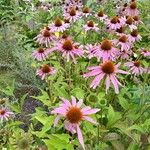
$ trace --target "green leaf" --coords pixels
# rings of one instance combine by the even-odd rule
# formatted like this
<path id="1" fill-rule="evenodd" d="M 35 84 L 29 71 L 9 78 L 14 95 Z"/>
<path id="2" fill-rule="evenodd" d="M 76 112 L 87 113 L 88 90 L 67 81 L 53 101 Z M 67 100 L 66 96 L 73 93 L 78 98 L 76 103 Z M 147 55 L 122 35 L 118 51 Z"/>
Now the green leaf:
<path id="1" fill-rule="evenodd" d="M 27 97 L 28 93 L 27 93 L 21 97 L 20 101 L 21 109 L 23 105 L 26 97 Z"/>
<path id="2" fill-rule="evenodd" d="M 120 119 L 121 119 L 121 114 L 118 112 L 114 112 L 114 110 L 112 106 L 110 105 L 108 109 L 108 115 L 107 116 L 108 120 L 107 127 L 111 127 L 112 126 Z"/>
<path id="3" fill-rule="evenodd" d="M 43 140 L 47 146 L 49 150 L 64 150 L 62 149 L 69 150 L 74 150 L 73 145 L 69 143 L 70 141 L 69 142 L 70 136 L 67 134 L 53 134 L 49 136 L 49 140 L 45 139 L 47 140 Z"/>
<path id="4" fill-rule="evenodd" d="M 118 96 L 119 102 L 119 103 L 122 107 L 123 108 L 126 110 L 130 108 L 128 107 L 130 106 L 126 99 L 124 97 L 120 96 Z"/>

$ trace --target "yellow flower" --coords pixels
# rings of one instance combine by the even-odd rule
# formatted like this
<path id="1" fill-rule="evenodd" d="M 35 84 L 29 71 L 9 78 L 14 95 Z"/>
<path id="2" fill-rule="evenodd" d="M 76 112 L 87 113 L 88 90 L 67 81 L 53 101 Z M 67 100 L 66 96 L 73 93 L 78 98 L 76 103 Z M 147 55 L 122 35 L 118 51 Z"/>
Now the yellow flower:
<path id="1" fill-rule="evenodd" d="M 60 33 L 59 32 L 55 32 L 55 36 L 59 37 L 60 35 Z"/>

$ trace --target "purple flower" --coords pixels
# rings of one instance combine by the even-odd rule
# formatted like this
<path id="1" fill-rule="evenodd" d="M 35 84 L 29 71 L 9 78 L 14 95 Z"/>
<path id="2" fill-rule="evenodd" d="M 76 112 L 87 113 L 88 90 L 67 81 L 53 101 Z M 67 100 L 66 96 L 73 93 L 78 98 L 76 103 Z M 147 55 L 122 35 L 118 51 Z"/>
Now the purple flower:
<path id="1" fill-rule="evenodd" d="M 117 68 L 121 65 L 119 64 L 115 65 L 111 62 L 113 61 L 107 61 L 103 63 L 98 66 L 93 66 L 86 68 L 91 71 L 87 73 L 82 76 L 86 78 L 90 77 L 95 76 L 95 77 L 91 84 L 90 83 L 90 88 L 91 88 L 95 89 L 100 83 L 101 80 L 105 77 L 106 77 L 106 92 L 107 94 L 110 86 L 110 83 L 111 81 L 114 87 L 115 91 L 118 95 L 119 91 L 119 85 L 121 85 L 121 84 L 116 77 L 117 77 L 116 73 L 126 74 L 130 74 L 127 72 L 119 69 Z"/>
<path id="2" fill-rule="evenodd" d="M 37 70 L 36 75 L 40 76 L 43 81 L 47 75 L 48 76 L 56 73 L 56 71 L 54 67 L 50 67 L 50 66 L 46 64 L 44 65 L 39 69 Z"/>
<path id="3" fill-rule="evenodd" d="M 5 108 L 0 108 L 0 119 L 1 121 L 5 120 L 3 119 L 8 120 L 9 117 L 14 114 L 14 113 L 10 111 Z"/>
<path id="4" fill-rule="evenodd" d="M 81 122 L 81 121 L 86 120 L 94 124 L 97 124 L 97 122 L 92 119 L 89 115 L 97 113 L 101 109 L 91 109 L 91 107 L 87 106 L 81 108 L 82 104 L 83 104 L 83 100 L 81 99 L 77 102 L 76 103 L 76 98 L 72 96 L 72 103 L 69 102 L 69 100 L 62 98 L 62 102 L 58 108 L 55 108 L 52 112 L 51 110 L 51 114 L 58 114 L 54 121 L 54 126 L 56 126 L 61 117 L 63 117 L 65 118 L 64 125 L 65 129 L 72 133 L 73 134 L 77 132 L 78 137 L 79 141 L 83 148 L 85 150 L 83 139 L 82 133 L 79 126 Z"/>

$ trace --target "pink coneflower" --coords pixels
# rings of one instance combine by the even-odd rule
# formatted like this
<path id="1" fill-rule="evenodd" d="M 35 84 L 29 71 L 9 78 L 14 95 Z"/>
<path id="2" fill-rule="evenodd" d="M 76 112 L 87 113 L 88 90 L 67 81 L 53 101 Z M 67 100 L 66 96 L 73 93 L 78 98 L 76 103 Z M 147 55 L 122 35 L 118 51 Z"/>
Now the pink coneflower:
<path id="1" fill-rule="evenodd" d="M 128 25 L 131 30 L 133 30 L 138 29 L 136 28 L 138 27 L 133 24 L 134 23 L 134 19 L 130 16 L 128 16 L 126 20 L 126 25 Z"/>
<path id="2" fill-rule="evenodd" d="M 142 39 L 142 38 L 139 34 L 137 30 L 133 30 L 128 37 L 129 42 L 132 42 L 130 43 L 135 42 L 136 42 Z"/>
<path id="3" fill-rule="evenodd" d="M 52 32 L 62 32 L 66 30 L 69 26 L 69 24 L 65 23 L 57 16 L 54 23 L 50 24 L 49 26 Z"/>
<path id="4" fill-rule="evenodd" d="M 95 23 L 91 20 L 92 21 L 88 21 L 86 25 L 83 26 L 83 27 L 86 32 L 90 30 L 92 31 L 96 31 L 96 33 L 99 29 L 97 26 L 97 24 L 93 24 Z"/>
<path id="5" fill-rule="evenodd" d="M 101 109 L 91 109 L 91 107 L 87 106 L 81 108 L 82 104 L 83 104 L 83 100 L 81 98 L 78 103 L 77 101 L 76 103 L 76 98 L 72 96 L 72 103 L 70 103 L 67 99 L 61 98 L 63 102 L 60 105 L 60 107 L 56 108 L 52 111 L 51 110 L 51 114 L 58 114 L 54 122 L 54 126 L 56 126 L 57 125 L 60 118 L 63 117 L 65 118 L 64 125 L 65 129 L 72 133 L 73 134 L 77 133 L 79 141 L 83 148 L 85 150 L 85 148 L 82 133 L 79 126 L 80 126 L 80 123 L 84 120 L 86 120 L 94 124 L 97 124 L 97 122 L 92 119 L 89 115 L 97 113 Z"/>
<path id="6" fill-rule="evenodd" d="M 101 44 L 100 43 L 94 51 L 93 49 L 93 55 L 97 57 L 98 61 L 102 58 L 103 60 L 103 62 L 109 60 L 115 60 L 117 55 L 119 54 L 119 50 L 117 48 L 113 47 L 113 45 L 111 41 L 106 39 L 102 41 Z"/>
<path id="7" fill-rule="evenodd" d="M 56 73 L 56 71 L 54 67 L 50 67 L 50 66 L 46 64 L 44 65 L 39 69 L 37 70 L 36 75 L 40 76 L 43 81 L 47 75 L 48 76 Z"/>
<path id="8" fill-rule="evenodd" d="M 130 49 L 131 45 L 128 41 L 128 37 L 125 35 L 121 35 L 123 36 L 120 36 L 118 40 L 115 41 L 115 44 L 118 46 L 120 46 L 122 52 L 124 50 L 128 51 Z"/>
<path id="9" fill-rule="evenodd" d="M 91 9 L 88 7 L 84 7 L 82 13 L 83 16 L 88 17 L 90 14 L 91 16 Z"/>
<path id="10" fill-rule="evenodd" d="M 47 60 L 45 59 L 48 58 L 48 49 L 44 48 L 39 48 L 33 52 L 32 55 L 33 57 L 39 61 Z"/>
<path id="11" fill-rule="evenodd" d="M 38 35 L 33 39 L 36 39 L 36 42 L 40 43 L 38 44 L 43 44 L 47 46 L 45 47 L 49 47 L 50 46 L 50 42 L 55 40 L 56 38 L 53 33 L 52 33 L 48 27 L 47 27 L 43 29 L 42 29 L 39 35 Z"/>
<path id="12" fill-rule="evenodd" d="M 141 50 L 141 54 L 145 57 L 150 57 L 150 51 L 142 48 Z"/>
<path id="13" fill-rule="evenodd" d="M 96 18 L 100 19 L 99 20 L 103 22 L 104 21 L 107 19 L 107 14 L 106 16 L 102 10 L 101 10 L 96 14 Z"/>
<path id="14" fill-rule="evenodd" d="M 9 117 L 14 114 L 14 113 L 10 111 L 5 108 L 0 108 L 0 119 L 1 121 L 5 120 L 3 119 L 8 120 Z"/>
<path id="15" fill-rule="evenodd" d="M 74 22 L 80 18 L 81 18 L 81 13 L 78 11 L 73 7 L 69 9 L 69 12 L 64 13 L 64 17 L 71 22 Z"/>
<path id="16" fill-rule="evenodd" d="M 117 16 L 113 17 L 111 20 L 107 20 L 106 22 L 107 28 L 108 26 L 110 30 L 114 30 L 118 29 L 123 26 L 124 26 L 125 22 L 125 18 L 121 17 L 120 18 Z"/>
<path id="17" fill-rule="evenodd" d="M 145 69 L 140 65 L 142 65 L 140 61 L 133 61 L 125 63 L 125 67 L 126 66 L 130 68 L 129 71 L 130 72 L 136 76 L 136 75 L 140 75 L 140 74 L 144 73 Z"/>
<path id="18" fill-rule="evenodd" d="M 126 8 L 126 12 L 128 16 L 136 16 L 140 13 L 139 12 L 137 9 L 137 4 L 134 0 L 134 2 L 130 2 L 132 3 Z"/>
<path id="19" fill-rule="evenodd" d="M 111 62 L 113 61 L 108 61 L 103 63 L 98 66 L 93 66 L 86 68 L 91 71 L 83 75 L 83 77 L 87 78 L 89 77 L 96 76 L 92 82 L 90 86 L 90 88 L 91 88 L 95 89 L 100 83 L 101 80 L 105 77 L 106 77 L 106 92 L 107 94 L 110 86 L 110 82 L 112 82 L 113 85 L 115 90 L 115 93 L 119 93 L 119 85 L 121 85 L 121 84 L 116 77 L 117 75 L 115 74 L 119 73 L 124 74 L 128 74 L 128 72 L 118 69 L 118 66 L 119 68 L 120 64 L 115 65 Z"/>
<path id="20" fill-rule="evenodd" d="M 68 39 L 61 40 L 56 46 L 56 49 L 61 52 L 62 52 L 62 56 L 65 57 L 66 57 L 68 63 L 70 59 L 70 57 L 72 58 L 74 63 L 76 64 L 77 62 L 75 56 L 83 57 L 84 55 L 83 46 L 78 44 L 78 43 L 73 42 L 70 38 L 66 38 Z"/>

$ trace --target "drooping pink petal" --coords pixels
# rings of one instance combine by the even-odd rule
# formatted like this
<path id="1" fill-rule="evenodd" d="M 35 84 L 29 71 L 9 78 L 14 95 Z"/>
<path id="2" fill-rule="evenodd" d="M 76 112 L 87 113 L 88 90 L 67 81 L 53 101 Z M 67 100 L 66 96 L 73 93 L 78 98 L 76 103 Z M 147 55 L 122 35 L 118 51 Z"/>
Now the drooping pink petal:
<path id="1" fill-rule="evenodd" d="M 130 73 L 119 69 L 118 68 L 117 72 L 123 74 L 128 74 Z"/>
<path id="2" fill-rule="evenodd" d="M 55 118 L 54 123 L 54 127 L 56 127 L 58 123 L 58 122 L 60 119 L 61 115 L 59 115 Z"/>
<path id="3" fill-rule="evenodd" d="M 80 129 L 79 125 L 77 125 L 77 133 L 79 141 L 83 148 L 85 150 L 85 148 L 83 138 L 82 133 Z"/>
<path id="4" fill-rule="evenodd" d="M 106 74 L 102 73 L 101 74 L 95 77 L 90 86 L 90 89 L 92 87 L 94 89 L 99 85 L 101 80 L 104 76 Z"/>
<path id="5" fill-rule="evenodd" d="M 111 82 L 112 82 L 114 86 L 115 92 L 117 95 L 119 92 L 118 85 L 116 81 L 117 80 L 115 80 L 113 75 L 110 76 Z"/>
<path id="6" fill-rule="evenodd" d="M 84 119 L 94 124 L 97 124 L 96 120 L 95 122 L 91 117 L 85 116 L 84 116 Z"/>

